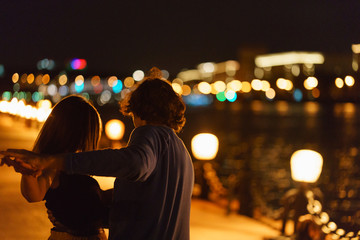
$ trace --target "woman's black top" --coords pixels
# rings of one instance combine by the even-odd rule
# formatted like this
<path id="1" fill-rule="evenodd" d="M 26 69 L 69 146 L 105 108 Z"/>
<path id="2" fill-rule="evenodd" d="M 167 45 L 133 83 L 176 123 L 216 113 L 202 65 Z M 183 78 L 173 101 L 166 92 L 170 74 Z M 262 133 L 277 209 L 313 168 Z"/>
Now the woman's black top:
<path id="1" fill-rule="evenodd" d="M 45 205 L 52 213 L 56 220 L 66 227 L 66 232 L 79 236 L 89 236 L 98 234 L 99 230 L 107 219 L 107 208 L 102 201 L 101 190 L 97 181 L 90 176 L 73 174 L 72 175 L 61 172 L 59 176 L 59 186 L 56 188 L 50 188 L 47 192 L 44 199 L 46 201 Z"/>

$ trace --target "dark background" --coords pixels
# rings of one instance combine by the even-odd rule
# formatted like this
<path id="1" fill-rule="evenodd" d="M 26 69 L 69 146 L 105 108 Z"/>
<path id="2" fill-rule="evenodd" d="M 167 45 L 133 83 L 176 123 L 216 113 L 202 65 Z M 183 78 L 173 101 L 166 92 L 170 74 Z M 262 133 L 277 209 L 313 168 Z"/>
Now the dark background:
<path id="1" fill-rule="evenodd" d="M 359 0 L 312 0 L 297 1 L 281 0 L 264 0 L 242 1 L 237 0 L 177 1 L 99 1 L 91 0 L 81 1 L 58 0 L 46 1 L 42 0 L 28 1 L 0 1 L 0 64 L 4 64 L 6 73 L 11 74 L 15 71 L 23 72 L 36 70 L 36 62 L 44 58 L 54 59 L 57 65 L 55 70 L 61 70 L 70 58 L 85 58 L 88 62 L 87 73 L 92 74 L 128 74 L 137 69 L 146 70 L 155 65 L 168 70 L 173 77 L 183 68 L 193 68 L 201 62 L 210 61 L 218 62 L 237 58 L 238 49 L 247 46 L 263 46 L 270 52 L 301 50 L 343 53 L 351 53 L 351 44 L 359 42 L 360 4 Z M 0 78 L 1 82 L 8 80 Z"/>

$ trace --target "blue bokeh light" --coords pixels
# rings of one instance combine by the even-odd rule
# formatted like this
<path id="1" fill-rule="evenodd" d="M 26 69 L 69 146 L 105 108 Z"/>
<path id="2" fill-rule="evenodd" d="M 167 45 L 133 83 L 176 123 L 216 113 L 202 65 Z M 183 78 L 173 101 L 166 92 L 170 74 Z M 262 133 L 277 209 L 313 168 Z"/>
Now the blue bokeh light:
<path id="1" fill-rule="evenodd" d="M 299 89 L 295 89 L 294 94 L 293 92 L 293 97 L 296 102 L 300 102 L 302 100 L 303 96 L 303 94 L 301 90 Z"/>
<path id="2" fill-rule="evenodd" d="M 123 87 L 123 85 L 121 81 L 121 80 L 118 79 L 112 88 L 113 92 L 116 93 L 120 93 Z"/>

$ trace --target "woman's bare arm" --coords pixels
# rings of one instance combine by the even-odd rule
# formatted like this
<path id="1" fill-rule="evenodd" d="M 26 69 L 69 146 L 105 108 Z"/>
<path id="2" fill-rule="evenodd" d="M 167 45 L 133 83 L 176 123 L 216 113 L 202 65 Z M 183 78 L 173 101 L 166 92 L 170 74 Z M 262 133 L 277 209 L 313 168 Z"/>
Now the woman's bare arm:
<path id="1" fill-rule="evenodd" d="M 41 175 L 37 177 L 31 175 L 27 175 L 23 174 L 21 180 L 21 192 L 24 198 L 29 202 L 38 202 L 43 200 L 45 196 L 46 193 L 50 187 L 56 175 L 56 171 L 52 170 L 46 170 L 48 171 L 43 171 Z"/>

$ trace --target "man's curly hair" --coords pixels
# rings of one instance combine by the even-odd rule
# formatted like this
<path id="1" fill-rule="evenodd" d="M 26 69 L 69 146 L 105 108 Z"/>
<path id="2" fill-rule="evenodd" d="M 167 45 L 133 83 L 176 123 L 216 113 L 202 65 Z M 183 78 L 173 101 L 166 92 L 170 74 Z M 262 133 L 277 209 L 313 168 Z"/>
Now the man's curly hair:
<path id="1" fill-rule="evenodd" d="M 161 77 L 161 71 L 155 67 L 150 70 L 150 76 L 144 79 L 142 83 L 133 91 L 126 96 L 120 103 L 120 111 L 125 115 L 135 115 L 146 121 L 149 124 L 163 124 L 173 129 L 178 133 L 184 125 L 186 120 L 184 115 L 186 107 L 181 97 L 173 89 L 170 83 Z"/>

